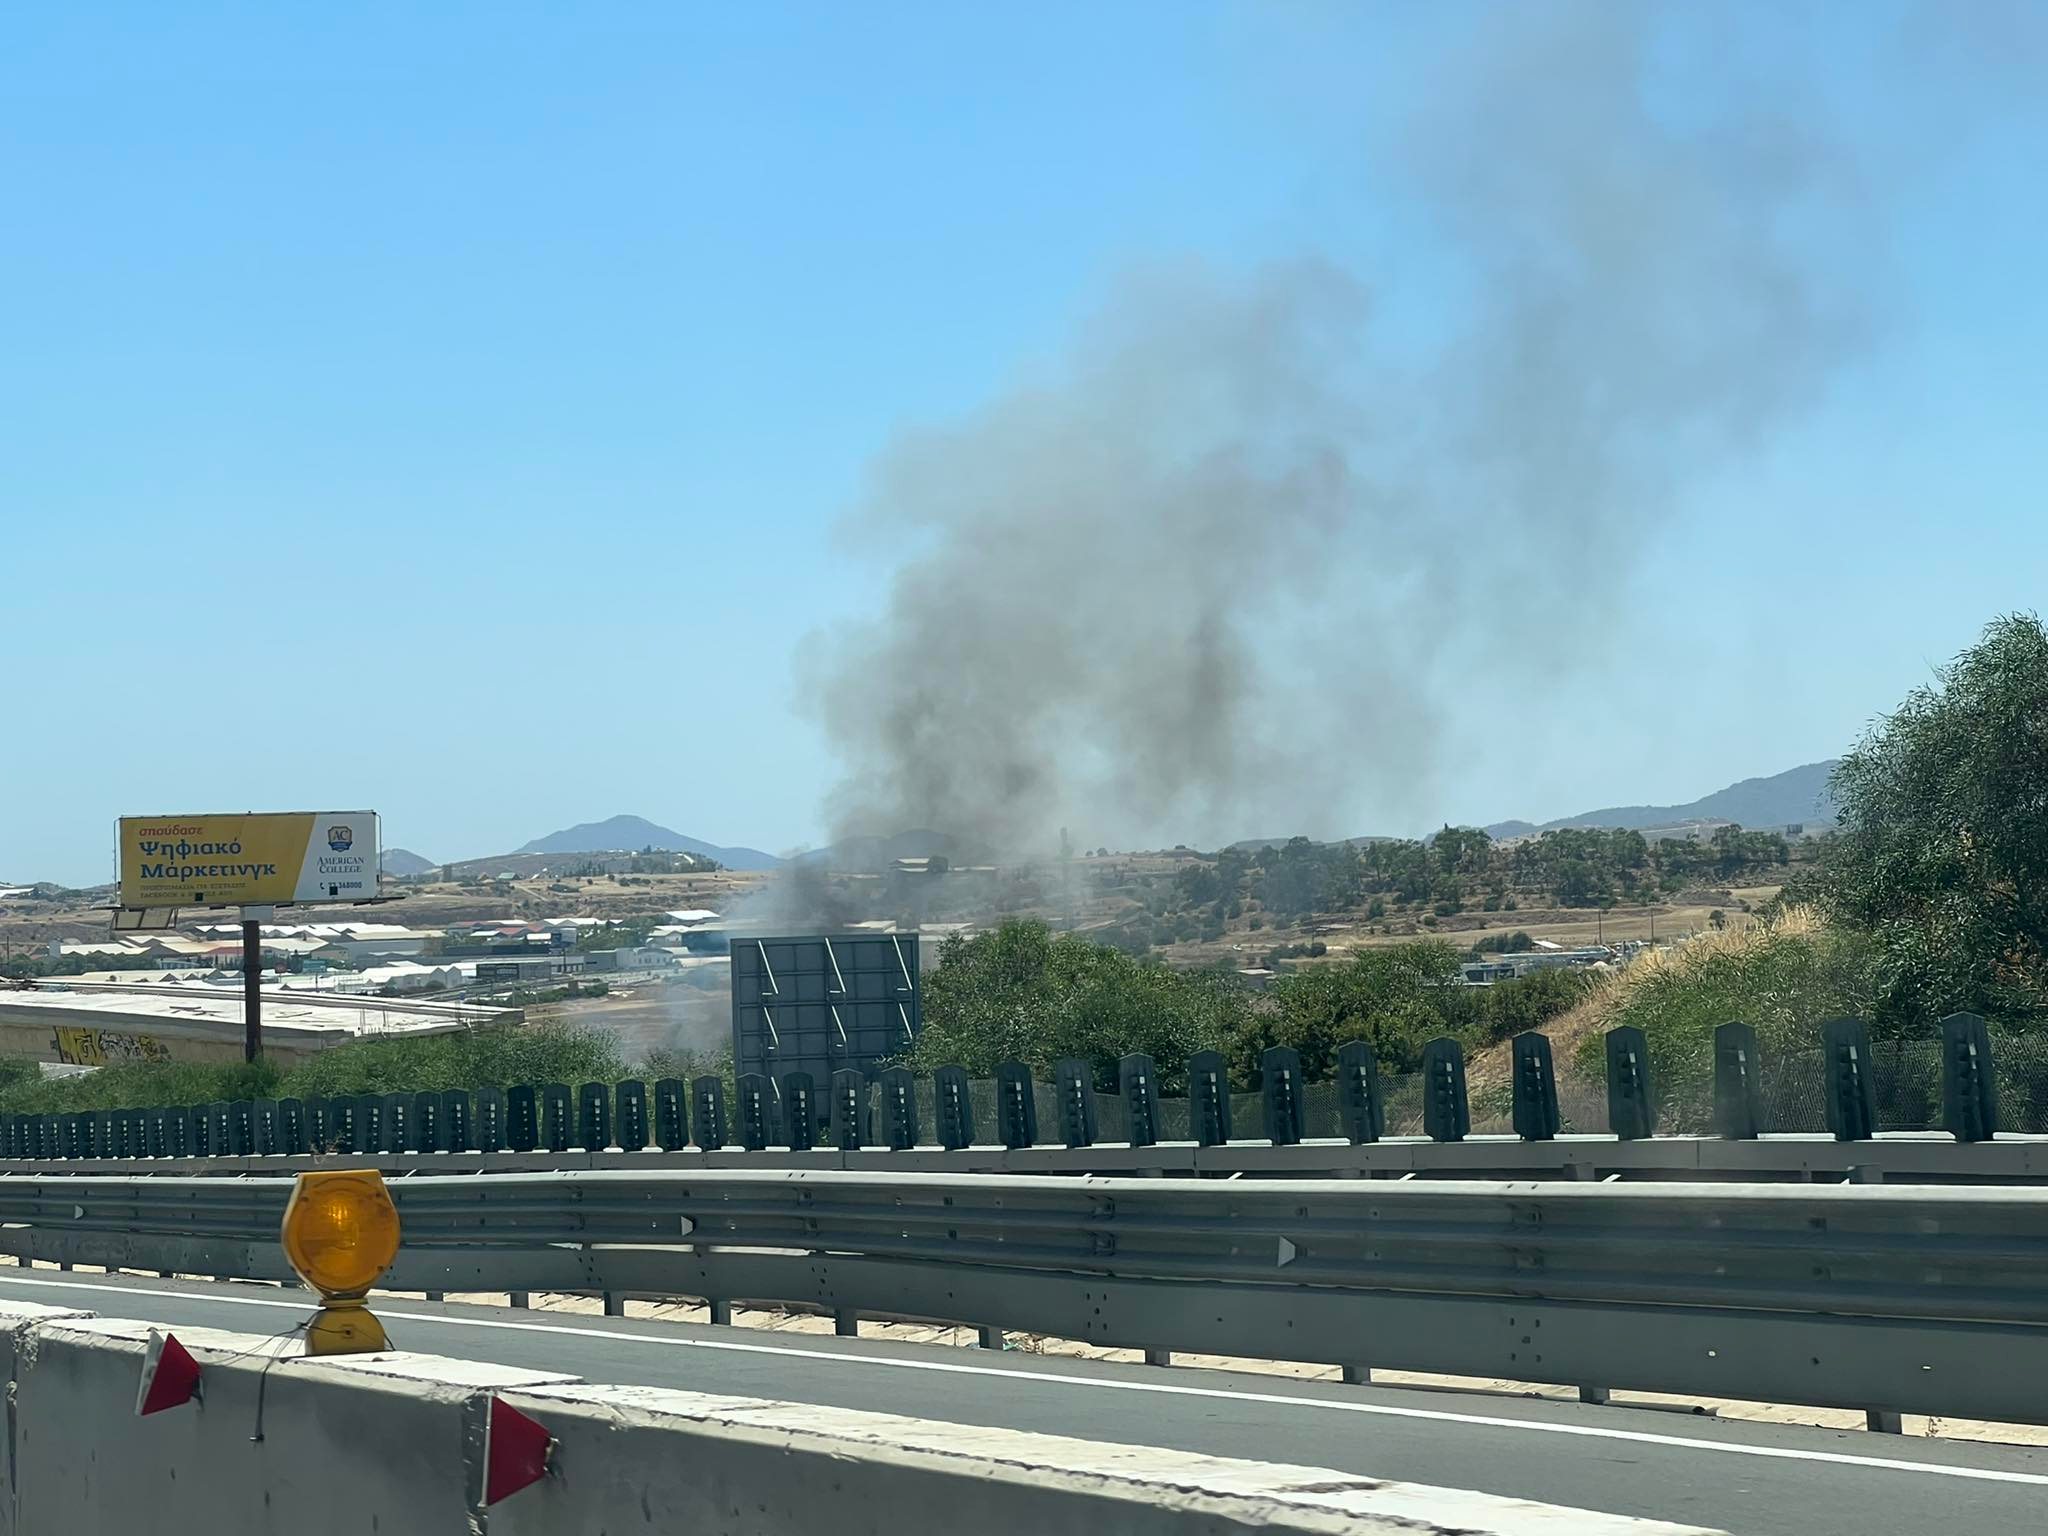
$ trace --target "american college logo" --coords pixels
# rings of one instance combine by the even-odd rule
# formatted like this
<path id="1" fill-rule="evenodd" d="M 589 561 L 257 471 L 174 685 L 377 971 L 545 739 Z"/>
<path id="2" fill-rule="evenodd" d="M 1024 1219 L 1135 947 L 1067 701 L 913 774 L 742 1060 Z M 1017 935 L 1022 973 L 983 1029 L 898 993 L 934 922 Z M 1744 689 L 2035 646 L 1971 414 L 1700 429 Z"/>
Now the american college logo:
<path id="1" fill-rule="evenodd" d="M 327 837 L 329 848 L 338 853 L 347 851 L 352 846 L 352 830 L 346 825 L 338 824 L 330 827 L 327 832 Z"/>

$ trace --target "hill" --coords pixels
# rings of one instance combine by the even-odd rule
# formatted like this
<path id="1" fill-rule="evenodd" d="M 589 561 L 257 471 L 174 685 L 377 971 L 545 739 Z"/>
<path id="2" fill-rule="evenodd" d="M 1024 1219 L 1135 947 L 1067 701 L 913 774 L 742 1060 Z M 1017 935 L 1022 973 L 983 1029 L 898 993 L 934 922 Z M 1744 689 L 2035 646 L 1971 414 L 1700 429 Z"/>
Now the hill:
<path id="1" fill-rule="evenodd" d="M 682 851 L 707 857 L 732 870 L 765 870 L 777 867 L 782 861 L 774 855 L 750 847 L 717 845 L 676 832 L 638 816 L 618 815 L 601 822 L 580 824 L 534 839 L 515 851 L 515 855 L 637 850 L 648 847 L 666 851 Z"/>
<path id="2" fill-rule="evenodd" d="M 420 875 L 439 867 L 435 862 L 405 848 L 390 848 L 383 850 L 380 860 L 380 872 L 402 879 Z"/>
<path id="3" fill-rule="evenodd" d="M 1790 824 L 1831 825 L 1835 819 L 1834 804 L 1827 787 L 1836 759 L 1799 766 L 1772 776 L 1742 780 L 1686 804 L 1661 806 L 1641 805 L 1604 808 L 1531 826 L 1528 822 L 1502 822 L 1485 828 L 1496 839 L 1559 829 L 1601 827 L 1639 830 L 1675 826 L 1690 822 L 1735 822 L 1752 829 L 1766 829 Z"/>

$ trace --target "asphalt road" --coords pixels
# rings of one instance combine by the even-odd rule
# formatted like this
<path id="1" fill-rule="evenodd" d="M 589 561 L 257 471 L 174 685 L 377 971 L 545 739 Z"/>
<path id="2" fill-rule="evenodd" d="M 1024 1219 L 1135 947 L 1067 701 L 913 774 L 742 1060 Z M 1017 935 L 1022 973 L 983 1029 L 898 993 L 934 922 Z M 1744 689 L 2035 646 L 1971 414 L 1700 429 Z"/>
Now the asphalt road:
<path id="1" fill-rule="evenodd" d="M 408 1349 L 576 1374 L 594 1382 L 639 1384 L 783 1399 L 1313 1466 L 1715 1527 L 1745 1536 L 1965 1536 L 1978 1532 L 2015 1536 L 2048 1530 L 2048 1449 L 1897 1437 L 1427 1389 L 1311 1383 L 1245 1373 L 1159 1368 L 976 1350 L 391 1299 L 375 1307 L 397 1345 Z M 279 1288 L 38 1271 L 0 1271 L 0 1296 L 179 1325 L 274 1334 L 307 1315 L 308 1298 Z"/>

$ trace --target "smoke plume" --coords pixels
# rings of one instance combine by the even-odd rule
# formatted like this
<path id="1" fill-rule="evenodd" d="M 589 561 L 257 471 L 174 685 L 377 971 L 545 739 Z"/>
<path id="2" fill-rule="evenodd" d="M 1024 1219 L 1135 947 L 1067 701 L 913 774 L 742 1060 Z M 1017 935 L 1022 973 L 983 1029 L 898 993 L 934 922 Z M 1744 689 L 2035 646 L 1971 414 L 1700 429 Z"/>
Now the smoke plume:
<path id="1" fill-rule="evenodd" d="M 812 638 L 803 671 L 807 695 L 845 769 L 827 809 L 836 837 L 930 827 L 1009 856 L 1044 852 L 1067 825 L 1085 846 L 1274 834 L 1409 812 L 1446 749 L 1437 701 L 1450 665 L 1480 658 L 1511 672 L 1532 633 L 1566 656 L 1611 613 L 1641 539 L 1669 516 L 1685 481 L 1762 444 L 1808 408 L 1865 339 L 1860 306 L 1822 271 L 1815 232 L 1857 217 L 1857 180 L 1845 155 L 1805 127 L 1816 112 L 1790 81 L 1722 91 L 1715 113 L 1653 111 L 1650 81 L 1658 37 L 1638 7 L 1492 9 L 1481 37 L 1446 65 L 1377 174 L 1447 257 L 1440 280 L 1390 328 L 1363 273 L 1313 257 L 1244 274 L 1186 261 L 1126 273 L 1054 367 L 953 423 L 903 432 L 880 459 L 849 527 L 862 546 L 906 552 L 874 620 Z"/>

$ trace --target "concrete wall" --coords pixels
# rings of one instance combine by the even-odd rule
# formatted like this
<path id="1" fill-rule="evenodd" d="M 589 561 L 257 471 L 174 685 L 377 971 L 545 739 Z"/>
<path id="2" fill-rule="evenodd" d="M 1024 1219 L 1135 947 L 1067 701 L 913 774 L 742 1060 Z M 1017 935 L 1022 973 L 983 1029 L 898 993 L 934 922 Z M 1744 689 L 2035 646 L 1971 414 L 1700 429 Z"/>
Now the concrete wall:
<path id="1" fill-rule="evenodd" d="M 680 1529 L 734 1536 L 949 1536 L 1107 1530 L 1137 1536 L 1311 1536 L 1413 1536 L 1436 1529 L 1495 1536 L 1700 1536 L 1686 1528 L 1338 1473 L 781 1403 L 658 1390 L 580 1385 L 558 1375 L 402 1353 L 340 1361 L 308 1362 L 291 1335 L 268 1339 L 196 1329 L 177 1332 L 202 1365 L 202 1401 L 141 1419 L 133 1414 L 148 1325 L 12 1304 L 0 1309 L 0 1362 L 10 1384 L 7 1455 L 0 1462 L 0 1535 L 129 1536 L 144 1531 L 311 1536 L 503 1536 Z M 542 1422 L 557 1442 L 550 1477 L 488 1509 L 481 1508 L 483 1428 L 493 1394 Z"/>

